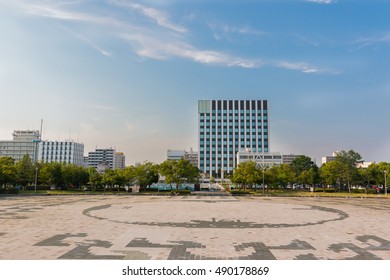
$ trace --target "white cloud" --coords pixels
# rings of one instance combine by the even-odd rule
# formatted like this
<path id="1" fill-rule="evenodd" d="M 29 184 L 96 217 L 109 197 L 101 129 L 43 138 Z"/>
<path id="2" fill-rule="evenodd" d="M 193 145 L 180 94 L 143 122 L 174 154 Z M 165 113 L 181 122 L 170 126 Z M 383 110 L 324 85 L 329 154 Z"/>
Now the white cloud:
<path id="1" fill-rule="evenodd" d="M 377 34 L 373 36 L 362 37 L 354 41 L 352 42 L 363 46 L 367 46 L 382 43 L 390 43 L 390 32 Z"/>
<path id="2" fill-rule="evenodd" d="M 309 2 L 321 4 L 333 4 L 337 2 L 336 0 L 306 0 L 304 1 Z"/>
<path id="3" fill-rule="evenodd" d="M 187 32 L 187 29 L 185 27 L 172 23 L 168 15 L 164 12 L 154 8 L 149 7 L 136 3 L 120 0 L 111 0 L 110 3 L 119 6 L 128 8 L 139 11 L 140 12 L 144 15 L 154 20 L 159 26 L 167 28 L 177 32 L 182 33 Z"/>
<path id="4" fill-rule="evenodd" d="M 308 65 L 307 63 L 301 62 L 291 62 L 283 61 L 281 62 L 277 62 L 276 65 L 278 67 L 291 70 L 296 70 L 300 71 L 304 73 L 314 73 L 327 72 L 325 71 L 327 70 L 318 68 Z"/>
<path id="5" fill-rule="evenodd" d="M 80 40 L 106 56 L 111 56 L 110 52 L 99 46 L 85 31 L 98 28 L 100 37 L 106 40 L 111 37 L 122 40 L 131 45 L 135 53 L 140 57 L 161 60 L 166 60 L 172 58 L 181 58 L 204 64 L 229 67 L 252 68 L 259 68 L 263 66 L 268 66 L 300 71 L 304 73 L 318 73 L 327 71 L 302 62 L 296 63 L 287 62 L 269 63 L 263 63 L 261 59 L 250 59 L 216 50 L 202 49 L 189 42 L 188 30 L 184 27 L 174 24 L 167 13 L 156 9 L 132 2 L 121 0 L 111 0 L 107 2 L 113 6 L 109 11 L 88 9 L 89 12 L 82 12 L 82 2 L 62 2 L 38 0 L 16 0 L 11 4 L 7 3 L 8 6 L 29 15 L 37 17 L 47 17 L 57 20 L 75 23 L 70 32 Z M 239 28 L 220 25 L 215 27 L 223 32 L 258 36 L 265 33 L 248 27 Z M 140 13 L 130 18 L 123 15 L 119 7 L 125 7 Z M 154 21 L 157 25 L 146 24 L 139 14 Z"/>

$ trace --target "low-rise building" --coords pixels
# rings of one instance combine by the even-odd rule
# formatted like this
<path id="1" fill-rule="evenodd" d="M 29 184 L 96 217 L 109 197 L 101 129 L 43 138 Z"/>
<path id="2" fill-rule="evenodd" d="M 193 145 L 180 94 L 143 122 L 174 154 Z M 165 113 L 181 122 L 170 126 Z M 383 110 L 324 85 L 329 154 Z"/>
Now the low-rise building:
<path id="1" fill-rule="evenodd" d="M 116 153 L 115 149 L 111 148 L 106 148 L 104 149 L 97 149 L 93 152 L 89 152 L 88 155 L 88 165 L 89 167 L 93 167 L 97 169 L 102 172 L 103 170 L 108 168 L 110 169 L 114 169 L 115 165 L 115 159 Z"/>
<path id="2" fill-rule="evenodd" d="M 39 143 L 38 156 L 38 161 L 46 163 L 55 162 L 63 163 L 68 164 L 74 164 L 78 166 L 84 166 L 84 144 L 71 141 L 42 141 Z"/>
<path id="3" fill-rule="evenodd" d="M 186 160 L 190 161 L 191 164 L 197 167 L 198 167 L 199 155 L 199 153 L 194 151 L 193 150 L 191 147 L 189 151 L 183 150 L 167 150 L 167 160 L 179 160 L 182 158 L 186 159 Z"/>
<path id="4" fill-rule="evenodd" d="M 0 157 L 11 157 L 17 162 L 21 160 L 26 154 L 35 162 L 37 161 L 38 151 L 38 147 L 41 137 L 39 130 L 15 130 L 12 135 L 13 135 L 13 140 L 0 140 Z"/>

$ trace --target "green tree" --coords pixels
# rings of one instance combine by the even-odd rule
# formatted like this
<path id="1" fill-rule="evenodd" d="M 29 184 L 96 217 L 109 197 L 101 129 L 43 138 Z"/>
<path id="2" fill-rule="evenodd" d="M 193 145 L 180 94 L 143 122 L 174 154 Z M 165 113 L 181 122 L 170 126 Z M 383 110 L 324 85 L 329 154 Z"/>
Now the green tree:
<path id="1" fill-rule="evenodd" d="M 41 168 L 39 172 L 39 177 L 41 182 L 55 187 L 60 188 L 64 186 L 64 181 L 62 169 L 62 164 L 57 162 L 52 162 L 50 163 L 44 163 Z"/>
<path id="2" fill-rule="evenodd" d="M 199 169 L 191 164 L 188 160 L 182 158 L 178 160 L 167 160 L 160 164 L 159 169 L 160 174 L 165 177 L 165 181 L 167 184 L 171 184 L 175 183 L 178 186 L 183 183 L 195 183 L 199 181 L 199 175 L 200 177 Z"/>
<path id="3" fill-rule="evenodd" d="M 288 183 L 294 182 L 296 177 L 295 173 L 290 164 L 282 164 L 276 167 L 275 166 L 277 173 L 276 178 L 276 182 L 277 182 L 279 186 L 285 187 L 289 184 Z"/>
<path id="4" fill-rule="evenodd" d="M 0 185 L 4 186 L 5 188 L 8 184 L 12 185 L 16 183 L 17 174 L 14 159 L 10 157 L 0 157 Z"/>
<path id="5" fill-rule="evenodd" d="M 295 181 L 300 184 L 310 185 L 314 185 L 318 180 L 319 176 L 318 166 L 312 161 L 310 157 L 304 156 L 299 156 L 291 162 L 290 166 L 295 176 L 294 181 Z"/>
<path id="6" fill-rule="evenodd" d="M 342 163 L 341 163 L 337 161 L 331 161 L 321 166 L 320 172 L 320 177 L 324 185 L 331 185 L 333 186 L 336 185 L 340 185 L 343 178 L 343 174 Z"/>
<path id="7" fill-rule="evenodd" d="M 64 184 L 68 186 L 68 188 L 74 188 L 81 189 L 82 186 L 87 184 L 89 181 L 89 174 L 87 169 L 83 167 L 72 164 L 66 164 L 62 166 L 62 172 L 63 176 Z"/>
<path id="8" fill-rule="evenodd" d="M 30 158 L 28 154 L 27 154 L 23 156 L 23 158 L 16 165 L 16 178 L 17 184 L 21 185 L 21 186 L 25 187 L 28 185 L 33 183 L 35 178 L 35 168 L 34 164 Z"/>
<path id="9" fill-rule="evenodd" d="M 93 190 L 94 190 L 98 189 L 96 188 L 102 185 L 102 175 L 93 167 L 89 167 L 91 168 L 88 168 L 89 179 L 89 183 L 91 186 Z"/>
<path id="10" fill-rule="evenodd" d="M 245 190 L 248 185 L 248 187 L 252 187 L 256 184 L 260 184 L 262 181 L 263 171 L 258 167 L 254 161 L 248 161 L 238 164 L 234 170 L 232 178 L 232 182 L 239 185 L 240 189 L 243 185 Z"/>
<path id="11" fill-rule="evenodd" d="M 388 180 L 390 172 L 390 163 L 386 162 L 381 162 L 377 164 L 378 168 L 378 172 L 374 175 L 376 175 L 376 183 L 382 185 L 386 184 L 385 183 L 385 175 L 387 176 L 386 183 L 389 184 L 389 180 Z"/>
<path id="12" fill-rule="evenodd" d="M 146 162 L 136 167 L 134 171 L 134 179 L 135 183 L 139 185 L 140 189 L 140 191 L 144 191 L 146 187 L 154 183 L 157 183 L 159 178 L 158 169 L 158 165 L 148 162 Z"/>
<path id="13" fill-rule="evenodd" d="M 346 151 L 342 150 L 342 151 L 337 153 L 336 158 L 336 162 L 340 163 L 340 167 L 342 171 L 342 180 L 347 186 L 349 193 L 350 189 L 351 183 L 357 182 L 359 173 L 358 172 L 357 164 L 362 162 L 362 158 L 361 155 L 353 150 Z"/>

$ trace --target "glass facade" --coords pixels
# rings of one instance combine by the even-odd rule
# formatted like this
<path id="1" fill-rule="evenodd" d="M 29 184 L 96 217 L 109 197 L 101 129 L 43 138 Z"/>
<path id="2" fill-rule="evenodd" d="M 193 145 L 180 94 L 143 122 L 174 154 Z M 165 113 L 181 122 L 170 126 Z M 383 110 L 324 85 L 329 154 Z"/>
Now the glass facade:
<path id="1" fill-rule="evenodd" d="M 256 152 L 269 152 L 269 132 L 268 104 L 267 100 L 200 100 L 198 104 L 198 116 L 199 158 L 199 167 L 202 173 L 205 173 L 216 178 L 220 178 L 222 173 L 232 173 L 236 163 L 236 153 L 241 150 L 246 149 Z"/>

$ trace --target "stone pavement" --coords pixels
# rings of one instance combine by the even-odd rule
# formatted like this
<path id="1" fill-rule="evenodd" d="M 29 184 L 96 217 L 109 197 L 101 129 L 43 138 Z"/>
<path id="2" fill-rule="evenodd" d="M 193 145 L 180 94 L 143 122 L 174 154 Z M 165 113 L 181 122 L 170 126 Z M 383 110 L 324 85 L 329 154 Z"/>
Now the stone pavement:
<path id="1" fill-rule="evenodd" d="M 71 196 L 0 197 L 0 260 L 87 259 L 125 259 L 184 260 L 191 259 L 214 260 L 234 259 L 267 260 L 279 259 L 290 260 L 333 259 L 390 260 L 390 199 L 326 198 L 276 198 L 213 196 L 101 196 Z"/>

